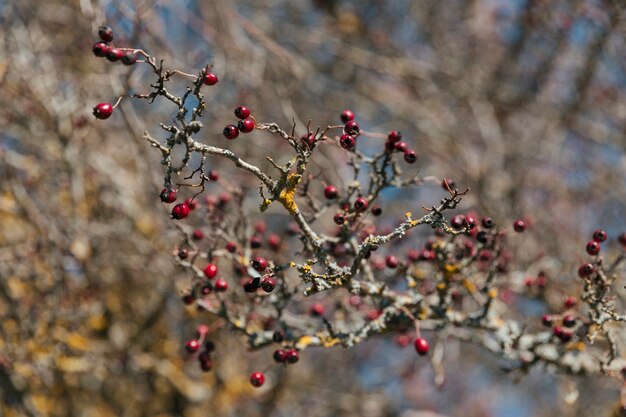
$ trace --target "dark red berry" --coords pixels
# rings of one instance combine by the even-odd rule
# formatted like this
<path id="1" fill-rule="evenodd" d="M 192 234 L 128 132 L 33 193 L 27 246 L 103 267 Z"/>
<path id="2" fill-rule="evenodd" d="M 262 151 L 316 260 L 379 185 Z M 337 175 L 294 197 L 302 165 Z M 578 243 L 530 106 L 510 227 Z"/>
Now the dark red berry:
<path id="1" fill-rule="evenodd" d="M 96 105 L 93 109 L 93 115 L 98 119 L 105 120 L 103 119 L 108 119 L 112 114 L 113 110 L 113 106 L 109 103 L 103 102 L 105 103 L 100 103 Z"/>
<path id="2" fill-rule="evenodd" d="M 425 338 L 417 338 L 414 343 L 415 349 L 418 354 L 422 356 L 426 355 L 428 353 L 429 349 L 429 345 Z"/>
<path id="3" fill-rule="evenodd" d="M 237 127 L 231 124 L 226 126 L 223 130 L 223 134 L 226 139 L 232 140 L 238 137 L 239 133 L 239 131 Z"/>
<path id="4" fill-rule="evenodd" d="M 243 284 L 244 291 L 248 293 L 254 293 L 259 287 L 258 283 L 258 279 L 248 278 Z"/>
<path id="5" fill-rule="evenodd" d="M 385 152 L 388 153 L 392 153 L 395 149 L 395 143 L 387 141 L 385 143 Z"/>
<path id="6" fill-rule="evenodd" d="M 197 229 L 193 231 L 192 238 L 195 240 L 202 240 L 204 236 L 204 234 L 201 229 Z"/>
<path id="7" fill-rule="evenodd" d="M 486 229 L 490 229 L 494 227 L 495 224 L 493 220 L 489 217 L 483 217 L 481 223 L 483 228 L 484 227 Z"/>
<path id="8" fill-rule="evenodd" d="M 265 258 L 261 257 L 257 257 L 251 262 L 252 266 L 255 270 L 259 272 L 263 272 L 267 267 L 267 261 Z"/>
<path id="9" fill-rule="evenodd" d="M 626 232 L 624 232 L 618 237 L 618 241 L 623 245 L 626 246 Z"/>
<path id="10" fill-rule="evenodd" d="M 313 316 L 321 316 L 324 314 L 325 310 L 324 306 L 323 305 L 319 303 L 314 303 L 310 308 L 310 314 Z"/>
<path id="11" fill-rule="evenodd" d="M 227 290 L 228 288 L 228 283 L 222 278 L 218 278 L 220 279 L 217 279 L 214 285 L 215 291 L 218 292 L 223 292 Z"/>
<path id="12" fill-rule="evenodd" d="M 340 138 L 339 142 L 340 142 L 341 147 L 347 150 L 352 150 L 355 148 L 356 142 L 355 138 L 352 136 L 348 134 L 343 134 Z"/>
<path id="13" fill-rule="evenodd" d="M 273 334 L 272 339 L 274 342 L 279 343 L 283 341 L 285 337 L 284 332 L 279 330 L 275 330 Z"/>
<path id="14" fill-rule="evenodd" d="M 218 270 L 217 265 L 210 263 L 205 267 L 203 271 L 205 275 L 208 279 L 210 279 L 214 278 L 217 274 Z"/>
<path id="15" fill-rule="evenodd" d="M 569 296 L 564 300 L 564 306 L 567 310 L 568 309 L 575 307 L 577 304 L 577 300 L 575 297 Z"/>
<path id="16" fill-rule="evenodd" d="M 234 253 L 237 249 L 237 244 L 234 242 L 228 242 L 226 245 L 226 250 L 231 253 Z"/>
<path id="17" fill-rule="evenodd" d="M 261 287 L 266 293 L 270 293 L 274 290 L 276 286 L 276 282 L 274 278 L 270 277 L 266 277 L 261 283 Z"/>
<path id="18" fill-rule="evenodd" d="M 467 224 L 465 216 L 458 214 L 453 217 L 450 222 L 452 227 L 456 230 L 460 230 L 464 228 Z"/>
<path id="19" fill-rule="evenodd" d="M 388 267 L 392 269 L 396 268 L 398 265 L 398 261 L 396 257 L 392 255 L 390 255 L 386 257 L 385 262 L 387 266 Z"/>
<path id="20" fill-rule="evenodd" d="M 122 63 L 123 64 L 129 66 L 135 64 L 137 61 L 137 56 L 135 52 L 131 51 L 127 51 L 125 52 L 124 52 L 120 59 Z"/>
<path id="21" fill-rule="evenodd" d="M 336 198 L 338 194 L 338 190 L 335 186 L 329 185 L 325 187 L 324 194 L 327 199 L 334 199 Z"/>
<path id="22" fill-rule="evenodd" d="M 93 54 L 97 57 L 105 57 L 109 51 L 110 47 L 107 43 L 103 42 L 97 42 L 93 45 L 92 50 Z"/>
<path id="23" fill-rule="evenodd" d="M 258 236 L 252 236 L 250 239 L 250 247 L 254 249 L 257 249 L 261 247 L 262 245 L 262 241 L 260 237 Z"/>
<path id="24" fill-rule="evenodd" d="M 161 191 L 160 196 L 160 198 L 162 202 L 167 203 L 173 203 L 177 198 L 177 190 L 170 188 L 165 188 Z"/>
<path id="25" fill-rule="evenodd" d="M 544 314 L 542 318 L 542 324 L 546 327 L 552 327 L 554 321 L 553 317 L 547 314 Z"/>
<path id="26" fill-rule="evenodd" d="M 235 116 L 238 118 L 243 120 L 249 117 L 251 113 L 250 114 L 250 110 L 247 107 L 243 106 L 238 106 L 234 111 Z"/>
<path id="27" fill-rule="evenodd" d="M 347 109 L 346 109 L 341 113 L 340 118 L 341 122 L 345 124 L 353 120 L 354 120 L 355 115 L 354 114 L 351 110 Z"/>
<path id="28" fill-rule="evenodd" d="M 513 225 L 515 231 L 519 233 L 524 232 L 526 228 L 526 225 L 524 221 L 522 220 L 516 220 Z"/>
<path id="29" fill-rule="evenodd" d="M 199 362 L 201 369 L 205 372 L 207 372 L 211 370 L 213 365 L 213 362 L 210 356 L 209 352 L 202 352 L 198 357 Z"/>
<path id="30" fill-rule="evenodd" d="M 273 357 L 274 361 L 275 361 L 278 363 L 282 363 L 286 362 L 287 354 L 287 353 L 285 350 L 279 349 L 274 352 Z"/>
<path id="31" fill-rule="evenodd" d="M 379 216 L 382 214 L 382 210 L 381 206 L 377 205 L 374 205 L 371 209 L 371 213 L 375 216 Z"/>
<path id="32" fill-rule="evenodd" d="M 406 163 L 412 164 L 416 162 L 417 160 L 417 155 L 415 151 L 413 150 L 406 150 L 404 153 L 404 159 Z"/>
<path id="33" fill-rule="evenodd" d="M 173 207 L 173 208 L 171 212 L 172 218 L 175 219 L 179 220 L 184 218 L 187 217 L 190 212 L 190 209 L 188 205 L 184 203 L 180 203 Z"/>
<path id="34" fill-rule="evenodd" d="M 212 171 L 209 171 L 208 177 L 210 181 L 218 181 L 219 177 L 219 175 L 218 171 L 214 170 L 210 170 Z"/>
<path id="35" fill-rule="evenodd" d="M 107 60 L 111 62 L 116 62 L 120 60 L 124 55 L 124 53 L 121 49 L 115 48 L 109 48 L 106 55 Z"/>
<path id="36" fill-rule="evenodd" d="M 298 362 L 299 358 L 299 354 L 297 350 L 296 349 L 292 349 L 286 352 L 286 362 L 293 364 L 294 363 Z"/>
<path id="37" fill-rule="evenodd" d="M 402 137 L 402 136 L 401 132 L 397 131 L 392 131 L 388 133 L 387 141 L 393 144 L 397 143 L 397 142 L 401 141 Z"/>
<path id="38" fill-rule="evenodd" d="M 182 300 L 185 305 L 190 305 L 195 302 L 196 298 L 195 297 L 192 293 L 190 293 L 182 296 Z"/>
<path id="39" fill-rule="evenodd" d="M 189 253 L 188 249 L 184 248 L 180 248 L 182 249 L 179 249 L 178 254 L 179 259 L 183 260 L 187 258 L 189 254 Z"/>
<path id="40" fill-rule="evenodd" d="M 316 139 L 315 134 L 311 133 L 301 136 L 301 140 L 305 145 L 306 146 L 311 149 L 315 147 Z"/>
<path id="41" fill-rule="evenodd" d="M 360 127 L 358 123 L 352 120 L 346 123 L 344 127 L 344 133 L 354 136 L 358 135 L 360 132 Z"/>
<path id="42" fill-rule="evenodd" d="M 203 82 L 205 85 L 212 86 L 218 83 L 218 77 L 216 74 L 212 73 L 207 73 L 204 78 Z"/>
<path id="43" fill-rule="evenodd" d="M 250 379 L 250 383 L 255 387 L 260 387 L 264 384 L 265 380 L 265 377 L 263 373 L 259 372 L 256 372 L 251 374 Z"/>
<path id="44" fill-rule="evenodd" d="M 253 120 L 254 119 L 248 118 L 247 119 L 239 121 L 238 125 L 238 129 L 243 133 L 249 133 L 253 131 L 255 127 L 255 124 Z"/>
<path id="45" fill-rule="evenodd" d="M 595 267 L 590 263 L 585 263 L 579 267 L 578 272 L 579 277 L 583 278 L 588 277 L 594 273 L 595 271 Z"/>
<path id="46" fill-rule="evenodd" d="M 604 230 L 598 229 L 596 229 L 593 233 L 593 240 L 599 243 L 600 243 L 604 242 L 607 238 L 607 234 Z"/>
<path id="47" fill-rule="evenodd" d="M 574 316 L 570 314 L 564 315 L 562 321 L 564 326 L 570 328 L 575 326 L 576 324 L 576 320 Z"/>
<path id="48" fill-rule="evenodd" d="M 359 197 L 355 200 L 354 205 L 354 209 L 358 212 L 362 212 L 366 210 L 367 210 L 368 206 L 369 205 L 368 200 L 362 197 Z"/>
<path id="49" fill-rule="evenodd" d="M 98 29 L 98 35 L 102 41 L 107 42 L 111 42 L 113 39 L 113 31 L 110 27 L 106 26 L 100 26 Z"/>
<path id="50" fill-rule="evenodd" d="M 589 255 L 597 255 L 600 251 L 600 245 L 597 241 L 593 240 L 594 241 L 589 241 L 586 246 L 586 250 Z"/>
<path id="51" fill-rule="evenodd" d="M 333 218 L 333 221 L 338 225 L 342 225 L 345 221 L 345 216 L 341 213 L 336 213 Z"/>
<path id="52" fill-rule="evenodd" d="M 185 346 L 188 352 L 193 353 L 197 352 L 199 350 L 200 346 L 199 342 L 197 340 L 193 339 L 188 341 L 185 343 Z"/>

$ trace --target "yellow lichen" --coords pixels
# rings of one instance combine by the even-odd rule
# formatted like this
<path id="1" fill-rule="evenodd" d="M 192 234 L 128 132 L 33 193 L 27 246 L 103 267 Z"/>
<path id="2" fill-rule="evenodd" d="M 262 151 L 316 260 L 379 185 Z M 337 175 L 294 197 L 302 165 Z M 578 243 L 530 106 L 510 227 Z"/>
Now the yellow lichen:
<path id="1" fill-rule="evenodd" d="M 287 182 L 284 189 L 281 192 L 278 198 L 278 200 L 285 208 L 290 214 L 295 215 L 298 211 L 298 207 L 294 200 L 295 191 L 301 179 L 301 175 L 297 174 L 290 174 L 287 179 Z"/>
<path id="2" fill-rule="evenodd" d="M 494 288 L 493 288 L 489 290 L 488 295 L 492 299 L 497 297 L 498 293 L 498 290 Z"/>
<path id="3" fill-rule="evenodd" d="M 463 285 L 471 295 L 473 293 L 476 291 L 476 285 L 470 281 L 466 279 L 467 280 L 463 280 Z"/>

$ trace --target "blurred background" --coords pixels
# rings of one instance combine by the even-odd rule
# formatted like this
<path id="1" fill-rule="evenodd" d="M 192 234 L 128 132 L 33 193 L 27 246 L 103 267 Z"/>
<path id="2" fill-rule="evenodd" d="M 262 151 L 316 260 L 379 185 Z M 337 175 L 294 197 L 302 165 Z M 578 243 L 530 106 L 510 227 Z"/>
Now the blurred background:
<path id="1" fill-rule="evenodd" d="M 459 187 L 472 188 L 462 206 L 504 222 L 523 216 L 531 225 L 531 234 L 517 244 L 516 269 L 540 264 L 565 292 L 570 291 L 575 268 L 585 257 L 584 245 L 593 229 L 603 227 L 613 241 L 626 225 L 626 133 L 625 18 L 622 2 L 593 0 L 355 0 L 179 1 L 0 0 L 0 383 L 0 416 L 310 416 L 497 417 L 614 415 L 622 382 L 599 377 L 575 378 L 537 370 L 522 378 L 504 373 L 497 359 L 475 347 L 452 342 L 446 346 L 446 380 L 438 388 L 429 361 L 417 358 L 412 348 L 401 349 L 390 337 L 379 337 L 349 351 L 340 348 L 308 350 L 297 365 L 272 371 L 263 389 L 249 387 L 248 373 L 271 363 L 269 350 L 251 353 L 237 335 L 218 331 L 215 370 L 205 374 L 184 353 L 184 342 L 207 317 L 179 301 L 185 278 L 172 259 L 179 238 L 157 196 L 164 183 L 158 155 L 141 137 L 145 130 L 163 139 L 158 123 L 172 121 L 171 103 L 125 100 L 109 121 L 95 121 L 90 108 L 127 92 L 147 92 L 154 77 L 146 65 L 127 67 L 94 57 L 90 50 L 101 24 L 113 27 L 117 46 L 141 48 L 166 61 L 168 67 L 194 73 L 211 63 L 221 82 L 209 91 L 201 140 L 223 144 L 222 127 L 233 120 L 232 108 L 245 103 L 259 121 L 275 121 L 289 131 L 294 120 L 301 135 L 310 119 L 313 126 L 335 124 L 342 109 L 352 108 L 364 130 L 383 133 L 396 128 L 419 155 L 419 174 L 453 179 Z M 385 193 L 389 216 L 436 203 L 443 194 L 435 182 L 407 191 Z M 229 143 L 244 158 L 262 164 L 265 154 L 283 149 L 262 139 Z M 248 183 L 254 195 L 257 185 L 217 158 L 208 162 L 233 183 Z M 313 169 L 333 169 L 342 178 L 336 156 L 320 147 Z M 363 150 L 377 139 L 361 138 Z M 184 92 L 184 81 L 171 87 Z"/>

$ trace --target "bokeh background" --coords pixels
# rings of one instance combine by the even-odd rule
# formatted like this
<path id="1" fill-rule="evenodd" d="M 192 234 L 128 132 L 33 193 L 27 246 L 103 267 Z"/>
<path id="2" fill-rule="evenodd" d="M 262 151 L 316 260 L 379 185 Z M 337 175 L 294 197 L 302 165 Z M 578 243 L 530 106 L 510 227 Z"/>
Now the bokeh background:
<path id="1" fill-rule="evenodd" d="M 93 120 L 90 109 L 100 101 L 114 101 L 121 93 L 146 91 L 153 77 L 147 66 L 126 67 L 95 58 L 90 51 L 100 24 L 114 28 L 117 45 L 141 48 L 166 61 L 167 66 L 194 73 L 209 63 L 220 76 L 219 88 L 210 89 L 202 140 L 220 142 L 221 128 L 232 121 L 232 108 L 244 102 L 260 121 L 274 121 L 288 129 L 294 119 L 301 135 L 310 119 L 315 127 L 337 123 L 340 110 L 351 108 L 366 131 L 400 130 L 419 155 L 419 172 L 472 188 L 462 208 L 488 214 L 500 222 L 524 216 L 532 226 L 532 234 L 516 246 L 516 266 L 522 270 L 539 262 L 565 291 L 569 291 L 575 267 L 585 257 L 583 248 L 593 228 L 604 227 L 612 240 L 626 225 L 626 140 L 625 13 L 620 1 L 578 0 L 362 0 L 172 1 L 8 0 L 0 1 L 0 374 L 0 416 L 367 416 L 611 416 L 616 410 L 621 382 L 604 377 L 575 378 L 537 370 L 522 378 L 505 373 L 497 359 L 476 348 L 451 341 L 446 348 L 446 380 L 440 388 L 433 383 L 433 368 L 410 348 L 400 349 L 390 337 L 381 337 L 349 351 L 338 348 L 307 351 L 298 365 L 272 371 L 267 387 L 255 391 L 248 383 L 249 372 L 271 361 L 269 351 L 247 352 L 241 339 L 225 330 L 217 333 L 216 369 L 206 374 L 187 358 L 182 344 L 207 317 L 179 302 L 185 277 L 171 259 L 179 238 L 157 196 L 163 183 L 159 157 L 141 137 L 145 130 L 163 138 L 157 123 L 171 121 L 172 105 L 158 100 L 152 105 L 127 99 L 107 122 Z M 390 214 L 436 203 L 442 192 L 436 183 L 386 195 Z M 269 151 L 282 151 L 262 139 L 231 144 L 245 158 L 260 162 Z M 216 159 L 209 162 L 232 182 L 243 183 L 251 179 Z M 333 169 L 342 177 L 334 156 L 320 147 L 317 170 Z M 375 145 L 375 139 L 364 138 L 359 146 Z"/>

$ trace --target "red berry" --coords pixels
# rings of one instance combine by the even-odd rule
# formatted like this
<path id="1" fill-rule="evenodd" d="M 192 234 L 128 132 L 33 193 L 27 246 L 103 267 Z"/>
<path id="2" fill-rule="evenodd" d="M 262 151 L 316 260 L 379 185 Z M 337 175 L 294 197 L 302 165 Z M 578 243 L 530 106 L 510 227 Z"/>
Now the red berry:
<path id="1" fill-rule="evenodd" d="M 203 239 L 204 235 L 204 234 L 201 229 L 197 229 L 193 231 L 192 238 L 195 240 L 199 240 Z"/>
<path id="2" fill-rule="evenodd" d="M 188 216 L 190 209 L 188 205 L 184 203 L 180 203 L 173 207 L 172 211 L 171 212 L 172 218 L 179 220 L 184 218 Z"/>
<path id="3" fill-rule="evenodd" d="M 547 314 L 544 314 L 542 318 L 542 324 L 546 327 L 550 327 L 552 326 L 554 321 L 553 317 Z"/>
<path id="4" fill-rule="evenodd" d="M 341 147 L 347 150 L 352 150 L 355 148 L 356 142 L 355 138 L 352 136 L 348 134 L 343 134 L 340 138 L 339 142 L 340 142 Z"/>
<path id="5" fill-rule="evenodd" d="M 301 141 L 309 148 L 311 149 L 314 148 L 316 140 L 315 134 L 311 133 L 304 135 L 301 137 Z"/>
<path id="6" fill-rule="evenodd" d="M 258 282 L 258 278 L 256 279 L 250 277 L 248 278 L 247 278 L 243 284 L 244 291 L 248 293 L 254 293 L 259 287 Z"/>
<path id="7" fill-rule="evenodd" d="M 394 131 L 396 130 L 389 132 L 387 139 L 387 141 L 393 144 L 397 143 L 398 142 L 402 139 L 402 135 L 400 131 Z"/>
<path id="8" fill-rule="evenodd" d="M 110 47 L 107 43 L 103 42 L 97 42 L 93 45 L 92 50 L 93 54 L 97 57 L 105 57 L 109 51 Z"/>
<path id="9" fill-rule="evenodd" d="M 263 373 L 259 372 L 256 372 L 251 374 L 250 379 L 250 383 L 255 387 L 260 387 L 264 384 L 265 380 L 265 377 Z"/>
<path id="10" fill-rule="evenodd" d="M 526 225 L 524 221 L 522 220 L 516 220 L 513 225 L 515 231 L 519 233 L 524 232 L 526 228 Z"/>
<path id="11" fill-rule="evenodd" d="M 266 223 L 262 221 L 259 221 L 255 223 L 254 228 L 256 232 L 262 234 L 266 232 L 267 231 L 267 227 Z"/>
<path id="12" fill-rule="evenodd" d="M 299 354 L 297 350 L 296 349 L 292 349 L 286 352 L 286 362 L 294 364 L 292 363 L 294 363 L 298 362 L 299 358 Z"/>
<path id="13" fill-rule="evenodd" d="M 113 31 L 110 27 L 106 26 L 100 26 L 98 29 L 98 35 L 102 41 L 107 42 L 111 42 L 113 39 Z"/>
<path id="14" fill-rule="evenodd" d="M 123 65 L 129 66 L 135 64 L 137 60 L 137 56 L 135 52 L 131 51 L 128 51 L 124 52 L 120 59 Z"/>
<path id="15" fill-rule="evenodd" d="M 244 119 L 248 118 L 250 115 L 250 111 L 247 107 L 243 106 L 238 106 L 234 111 L 235 116 L 238 118 L 243 120 Z"/>
<path id="16" fill-rule="evenodd" d="M 400 142 L 395 143 L 394 148 L 396 151 L 405 153 L 408 149 L 408 145 L 407 143 L 403 141 L 398 141 Z"/>
<path id="17" fill-rule="evenodd" d="M 260 237 L 258 236 L 252 236 L 250 239 L 250 247 L 254 249 L 257 249 L 261 247 L 262 245 L 262 241 Z"/>
<path id="18" fill-rule="evenodd" d="M 392 153 L 395 149 L 395 144 L 394 142 L 386 141 L 385 144 L 385 152 L 390 153 Z"/>
<path id="19" fill-rule="evenodd" d="M 238 129 L 243 133 L 248 133 L 253 131 L 255 127 L 255 124 L 253 120 L 254 119 L 248 118 L 247 119 L 239 121 L 238 125 Z"/>
<path id="20" fill-rule="evenodd" d="M 593 240 L 599 243 L 604 242 L 607 238 L 607 233 L 603 230 L 599 229 L 596 229 L 593 233 Z"/>
<path id="21" fill-rule="evenodd" d="M 579 277 L 583 278 L 588 277 L 594 273 L 595 271 L 595 267 L 590 263 L 585 263 L 579 267 L 578 272 Z"/>
<path id="22" fill-rule="evenodd" d="M 408 150 L 404 151 L 404 159 L 406 163 L 412 164 L 416 162 L 417 160 L 417 155 L 415 151 L 413 150 Z"/>
<path id="23" fill-rule="evenodd" d="M 425 338 L 417 338 L 414 343 L 415 348 L 417 353 L 422 356 L 426 355 L 428 353 L 429 349 L 429 345 Z"/>
<path id="24" fill-rule="evenodd" d="M 362 212 L 366 210 L 367 210 L 368 206 L 369 205 L 368 200 L 362 197 L 359 197 L 355 200 L 354 205 L 354 209 L 358 212 Z"/>
<path id="25" fill-rule="evenodd" d="M 190 293 L 191 294 L 186 294 L 182 296 L 182 300 L 185 305 L 189 305 L 195 302 L 195 297 L 194 295 Z"/>
<path id="26" fill-rule="evenodd" d="M 495 224 L 493 220 L 489 217 L 483 217 L 481 223 L 483 228 L 488 229 L 489 229 L 493 228 Z"/>
<path id="27" fill-rule="evenodd" d="M 211 170 L 208 175 L 209 180 L 212 181 L 216 181 L 219 179 L 219 175 L 218 171 L 214 170 Z"/>
<path id="28" fill-rule="evenodd" d="M 396 344 L 401 347 L 405 347 L 408 346 L 411 340 L 410 341 L 411 337 L 405 334 L 399 334 L 395 339 Z"/>
<path id="29" fill-rule="evenodd" d="M 257 257 L 251 262 L 252 266 L 256 271 L 260 272 L 264 271 L 267 267 L 267 261 L 265 258 L 261 257 Z"/>
<path id="30" fill-rule="evenodd" d="M 456 230 L 460 230 L 464 228 L 467 224 L 467 222 L 465 216 L 458 214 L 453 217 L 450 222 L 452 227 Z"/>
<path id="31" fill-rule="evenodd" d="M 338 225 L 342 225 L 345 221 L 345 216 L 341 213 L 336 213 L 333 218 L 333 221 Z"/>
<path id="32" fill-rule="evenodd" d="M 593 240 L 594 241 L 589 241 L 586 246 L 586 250 L 589 255 L 597 255 L 600 251 L 600 245 L 597 241 Z"/>
<path id="33" fill-rule="evenodd" d="M 276 282 L 274 278 L 270 277 L 266 277 L 261 283 L 261 287 L 266 293 L 270 293 L 274 290 L 276 286 Z"/>
<path id="34" fill-rule="evenodd" d="M 231 124 L 226 126 L 223 130 L 223 135 L 224 135 L 226 139 L 232 140 L 238 137 L 239 133 L 239 131 L 237 127 Z"/>
<path id="35" fill-rule="evenodd" d="M 178 252 L 178 257 L 182 260 L 186 259 L 188 257 L 189 253 L 188 249 L 184 248 L 180 248 Z"/>
<path id="36" fill-rule="evenodd" d="M 324 194 L 327 199 L 334 199 L 336 198 L 338 194 L 338 190 L 335 186 L 329 185 L 325 187 Z"/>
<path id="37" fill-rule="evenodd" d="M 323 305 L 319 303 L 314 303 L 310 308 L 310 314 L 314 316 L 321 316 L 324 314 L 325 310 L 324 306 Z"/>
<path id="38" fill-rule="evenodd" d="M 564 300 L 564 306 L 567 310 L 568 309 L 575 307 L 577 303 L 577 299 L 575 297 L 569 296 Z"/>
<path id="39" fill-rule="evenodd" d="M 375 216 L 380 216 L 382 213 L 382 208 L 378 205 L 374 205 L 371 209 L 371 213 Z"/>
<path id="40" fill-rule="evenodd" d="M 194 339 L 195 340 L 190 340 L 185 343 L 185 346 L 188 352 L 193 353 L 194 353 L 198 351 L 200 347 L 200 345 L 198 341 Z"/>
<path id="41" fill-rule="evenodd" d="M 360 127 L 358 123 L 352 120 L 346 123 L 343 130 L 346 134 L 355 136 L 359 134 L 360 130 Z"/>
<path id="42" fill-rule="evenodd" d="M 387 267 L 394 269 L 398 266 L 398 261 L 396 257 L 392 255 L 388 255 L 385 260 Z"/>
<path id="43" fill-rule="evenodd" d="M 350 121 L 354 120 L 355 115 L 354 114 L 351 110 L 347 109 L 346 109 L 341 113 L 340 118 L 340 120 L 345 124 L 349 122 Z"/>
<path id="44" fill-rule="evenodd" d="M 205 85 L 212 86 L 218 83 L 218 77 L 216 74 L 212 73 L 207 73 L 204 78 L 203 82 Z"/>
<path id="45" fill-rule="evenodd" d="M 208 326 L 204 324 L 199 324 L 196 330 L 196 331 L 198 335 L 198 338 L 202 337 L 202 336 L 207 334 L 209 332 L 209 328 Z"/>
<path id="46" fill-rule="evenodd" d="M 279 349 L 275 351 L 273 355 L 273 359 L 278 363 L 282 363 L 286 362 L 287 354 L 287 353 L 285 350 Z"/>
<path id="47" fill-rule="evenodd" d="M 162 202 L 167 203 L 173 203 L 177 198 L 177 190 L 170 188 L 165 188 L 161 191 L 160 196 L 160 198 Z"/>
<path id="48" fill-rule="evenodd" d="M 208 279 L 212 279 L 213 278 L 217 275 L 218 269 L 216 265 L 211 263 L 205 267 L 203 271 L 205 275 Z"/>
<path id="49" fill-rule="evenodd" d="M 201 369 L 205 372 L 207 372 L 211 370 L 213 365 L 213 362 L 210 356 L 209 352 L 202 352 L 198 357 Z"/>
<path id="50" fill-rule="evenodd" d="M 562 321 L 564 326 L 570 328 L 575 326 L 576 324 L 576 320 L 574 316 L 570 314 L 564 315 Z"/>
<path id="51" fill-rule="evenodd" d="M 623 245 L 626 246 L 626 232 L 624 232 L 618 237 L 618 241 Z"/>
<path id="52" fill-rule="evenodd" d="M 218 278 L 220 279 L 217 279 L 214 285 L 215 291 L 218 292 L 223 292 L 227 290 L 228 288 L 228 283 L 222 278 Z"/>
<path id="53" fill-rule="evenodd" d="M 276 250 L 280 249 L 281 241 L 280 237 L 276 234 L 271 234 L 268 238 L 267 240 L 268 244 L 271 249 Z"/>
<path id="54" fill-rule="evenodd" d="M 226 250 L 231 253 L 233 253 L 237 250 L 237 246 L 235 242 L 228 242 L 226 245 Z"/>
<path id="55" fill-rule="evenodd" d="M 113 111 L 113 106 L 109 103 L 103 102 L 105 103 L 100 103 L 96 105 L 93 109 L 93 115 L 98 119 L 105 120 L 103 119 L 108 119 L 111 115 Z"/>
<path id="56" fill-rule="evenodd" d="M 111 62 L 116 62 L 121 59 L 124 55 L 124 53 L 121 49 L 115 48 L 109 48 L 106 55 L 107 60 Z"/>

